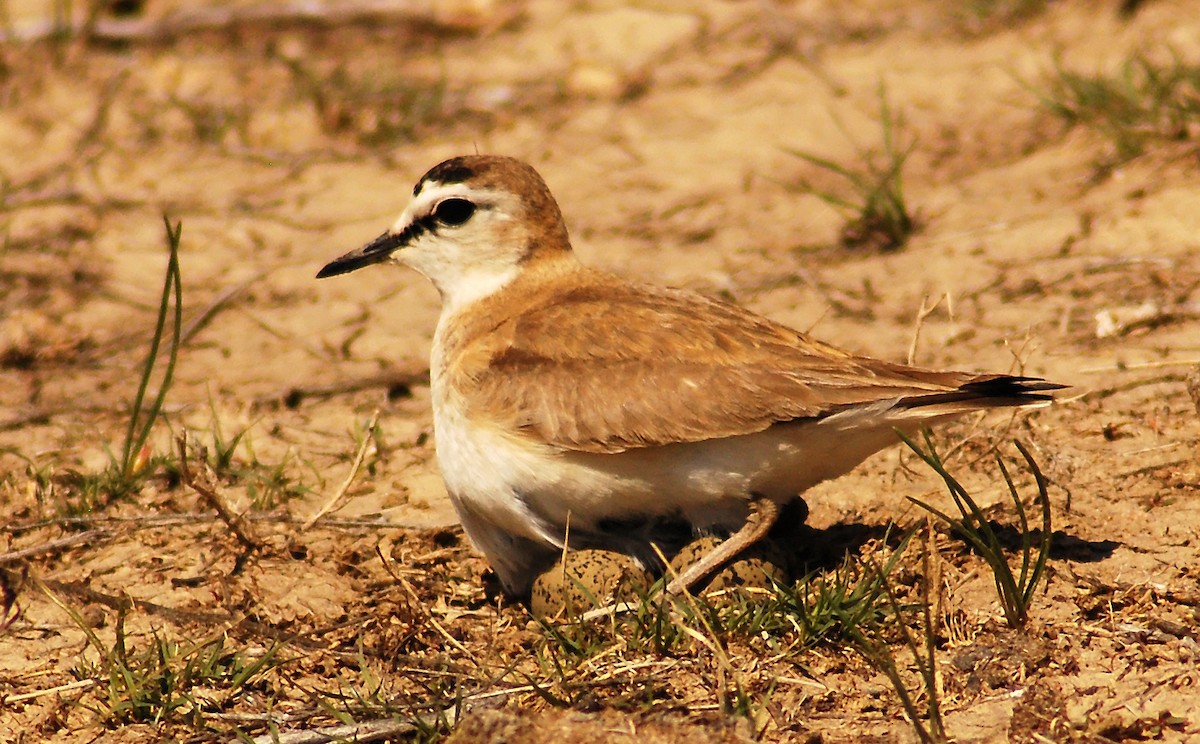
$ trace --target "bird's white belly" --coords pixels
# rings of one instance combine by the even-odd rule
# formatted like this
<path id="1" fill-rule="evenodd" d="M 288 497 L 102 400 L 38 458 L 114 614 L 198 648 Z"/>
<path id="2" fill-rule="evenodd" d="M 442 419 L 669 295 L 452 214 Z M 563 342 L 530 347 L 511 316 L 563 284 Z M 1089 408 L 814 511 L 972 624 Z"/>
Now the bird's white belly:
<path id="1" fill-rule="evenodd" d="M 445 485 L 470 534 L 470 517 L 514 535 L 561 547 L 568 522 L 585 528 L 601 518 L 626 512 L 634 503 L 643 502 L 652 490 L 648 483 L 622 479 L 585 463 L 577 462 L 544 445 L 540 445 L 489 424 L 469 421 L 456 406 L 442 405 L 435 415 L 436 452 Z"/>
<path id="2" fill-rule="evenodd" d="M 699 527 L 736 528 L 746 516 L 746 505 L 752 493 L 785 503 L 816 483 L 843 473 L 896 438 L 885 426 L 874 437 L 860 429 L 849 432 L 817 422 L 780 425 L 756 434 L 602 454 L 559 451 L 488 424 L 468 421 L 460 407 L 443 403 L 435 415 L 437 454 L 445 484 L 470 534 L 470 516 L 511 534 L 560 548 L 568 527 L 589 532 L 603 521 L 669 516 L 681 517 Z"/>
<path id="3" fill-rule="evenodd" d="M 751 495 L 761 495 L 783 504 L 819 482 L 846 472 L 872 453 L 897 440 L 891 428 L 897 422 L 884 411 L 871 411 L 775 426 L 755 434 L 601 454 L 559 450 L 487 421 L 473 420 L 453 395 L 446 395 L 434 377 L 436 453 L 448 493 L 471 542 L 485 554 L 509 592 L 522 593 L 565 543 L 638 552 L 637 523 L 684 519 L 697 529 L 737 530 L 746 518 Z"/>

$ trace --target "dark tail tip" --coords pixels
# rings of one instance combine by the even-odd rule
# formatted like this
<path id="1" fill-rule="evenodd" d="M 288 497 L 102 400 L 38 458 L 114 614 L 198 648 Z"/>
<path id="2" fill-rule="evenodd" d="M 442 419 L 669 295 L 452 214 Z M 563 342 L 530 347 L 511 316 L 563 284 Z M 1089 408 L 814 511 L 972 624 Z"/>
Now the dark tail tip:
<path id="1" fill-rule="evenodd" d="M 901 401 L 900 406 L 912 408 L 972 401 L 981 408 L 992 407 L 1021 406 L 1054 400 L 1052 391 L 1065 389 L 1071 386 L 1046 381 L 1041 378 L 1005 375 L 982 375 L 971 380 L 955 390 L 909 397 Z"/>
<path id="2" fill-rule="evenodd" d="M 982 398 L 1011 398 L 1032 401 L 1053 399 L 1052 391 L 1066 389 L 1070 386 L 1047 381 L 1041 378 L 1021 376 L 995 375 L 978 378 L 963 385 L 960 390 Z"/>

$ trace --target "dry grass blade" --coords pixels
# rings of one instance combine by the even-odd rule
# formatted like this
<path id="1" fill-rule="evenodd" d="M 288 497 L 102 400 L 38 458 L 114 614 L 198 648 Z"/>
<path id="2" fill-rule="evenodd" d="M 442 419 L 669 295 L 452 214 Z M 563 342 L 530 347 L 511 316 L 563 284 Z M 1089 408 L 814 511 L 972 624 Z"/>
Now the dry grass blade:
<path id="1" fill-rule="evenodd" d="M 899 249 L 918 228 L 918 219 L 911 211 L 904 194 L 902 169 L 915 144 L 901 149 L 895 140 L 896 131 L 902 124 L 901 118 L 893 114 L 882 84 L 879 90 L 883 165 L 879 164 L 876 154 L 860 149 L 864 165 L 856 167 L 843 165 L 826 158 L 791 148 L 790 153 L 839 178 L 847 184 L 851 195 L 846 197 L 837 192 L 819 188 L 805 181 L 799 183 L 796 190 L 814 195 L 845 215 L 847 221 L 842 230 L 841 242 L 847 248 L 865 248 L 886 251 Z"/>
<path id="2" fill-rule="evenodd" d="M 25 574 L 0 570 L 0 634 L 12 626 L 22 616 L 22 611 L 18 601 L 18 585 L 24 581 Z"/>
<path id="3" fill-rule="evenodd" d="M 62 685 L 4 697 L 0 697 L 0 704 L 11 705 L 49 695 L 60 695 L 65 692 L 87 689 L 93 687 L 100 682 L 95 679 L 84 679 Z"/>
<path id="4" fill-rule="evenodd" d="M 227 525 L 247 551 L 257 550 L 261 546 L 261 542 L 249 533 L 241 518 L 226 502 L 216 489 L 203 476 L 193 473 L 189 465 L 187 431 L 176 439 L 180 458 L 180 470 L 182 482 L 200 494 L 217 512 L 223 522 Z M 197 458 L 203 468 L 206 458 L 202 456 Z"/>
<path id="5" fill-rule="evenodd" d="M 269 733 L 252 739 L 253 744 L 322 744 L 339 741 L 368 742 L 379 741 L 412 734 L 418 730 L 417 724 L 407 721 L 399 721 L 389 719 L 284 733 Z M 243 744 L 246 740 L 242 738 L 229 739 L 230 744 Z"/>
<path id="6" fill-rule="evenodd" d="M 184 346 L 197 334 L 209 325 L 214 318 L 243 294 L 252 285 L 266 276 L 268 272 L 259 272 L 248 279 L 236 285 L 227 288 L 223 291 L 202 310 L 199 315 L 192 319 L 182 333 L 179 344 Z"/>
<path id="7" fill-rule="evenodd" d="M 352 463 L 350 471 L 338 490 L 311 516 L 302 524 L 301 529 L 306 530 L 310 528 L 342 499 L 357 476 L 368 450 L 374 439 L 379 417 L 379 410 L 375 410 L 369 422 Z"/>
<path id="8" fill-rule="evenodd" d="M 335 383 L 306 386 L 294 386 L 254 399 L 255 405 L 266 405 L 282 402 L 286 407 L 295 408 L 307 399 L 325 399 L 339 395 L 357 392 L 373 388 L 386 388 L 389 398 L 404 394 L 409 388 L 419 385 L 429 385 L 429 371 L 426 364 L 412 364 L 409 368 L 399 368 L 383 373 L 376 373 Z"/>
<path id="9" fill-rule="evenodd" d="M 85 18 L 81 22 L 62 18 L 0 29 L 0 40 L 28 42 L 83 34 L 91 41 L 161 43 L 181 36 L 214 31 L 227 31 L 250 26 L 277 27 L 282 24 L 311 24 L 333 26 L 373 21 L 388 21 L 406 23 L 415 27 L 438 28 L 459 33 L 477 31 L 499 26 L 519 16 L 520 3 L 506 3 L 489 13 L 490 5 L 455 4 L 457 8 L 447 11 L 437 4 L 418 0 L 341 0 L 334 2 L 299 1 L 252 4 L 242 7 L 191 7 L 187 5 L 161 18 Z"/>
<path id="10" fill-rule="evenodd" d="M 851 636 L 851 644 L 887 677 L 898 696 L 918 739 L 925 744 L 937 744 L 948 740 L 942 718 L 935 651 L 935 639 L 929 599 L 929 589 L 927 580 L 921 603 L 922 636 L 920 640 L 916 639 L 905 622 L 905 610 L 886 575 L 881 575 L 880 584 L 892 613 L 892 625 L 900 634 L 918 669 L 924 689 L 926 716 L 921 716 L 917 703 L 900 674 L 895 658 L 887 645 L 874 634 L 869 636 L 857 628 Z M 877 573 L 884 569 L 872 566 Z"/>
<path id="11" fill-rule="evenodd" d="M 56 552 L 68 548 L 100 541 L 112 536 L 112 531 L 98 528 L 60 538 L 26 548 L 0 554 L 0 564 L 10 563 L 33 556 Z"/>

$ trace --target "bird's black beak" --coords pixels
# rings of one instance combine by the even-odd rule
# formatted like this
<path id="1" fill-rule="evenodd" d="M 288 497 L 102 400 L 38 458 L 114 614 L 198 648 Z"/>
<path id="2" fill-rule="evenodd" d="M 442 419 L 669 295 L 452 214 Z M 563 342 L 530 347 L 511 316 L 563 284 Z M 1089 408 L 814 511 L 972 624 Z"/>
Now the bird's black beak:
<path id="1" fill-rule="evenodd" d="M 408 236 L 404 233 L 394 234 L 389 231 L 384 233 L 371 242 L 332 261 L 323 267 L 316 276 L 318 279 L 347 273 L 369 265 L 381 262 L 388 258 L 393 252 L 405 244 Z"/>

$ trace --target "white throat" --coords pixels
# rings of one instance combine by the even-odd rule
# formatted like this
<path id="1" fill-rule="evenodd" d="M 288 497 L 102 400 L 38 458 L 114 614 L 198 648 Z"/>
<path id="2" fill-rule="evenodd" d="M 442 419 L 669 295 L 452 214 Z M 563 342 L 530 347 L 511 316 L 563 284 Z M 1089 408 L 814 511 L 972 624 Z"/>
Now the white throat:
<path id="1" fill-rule="evenodd" d="M 500 290 L 516 278 L 521 267 L 513 265 L 501 266 L 483 264 L 456 276 L 453 281 L 444 283 L 438 287 L 442 295 L 442 314 L 446 317 L 456 314 L 472 304 L 488 297 Z"/>

